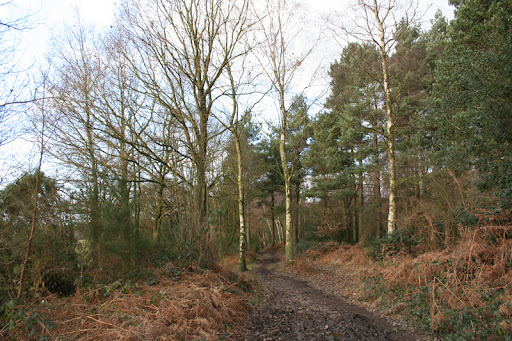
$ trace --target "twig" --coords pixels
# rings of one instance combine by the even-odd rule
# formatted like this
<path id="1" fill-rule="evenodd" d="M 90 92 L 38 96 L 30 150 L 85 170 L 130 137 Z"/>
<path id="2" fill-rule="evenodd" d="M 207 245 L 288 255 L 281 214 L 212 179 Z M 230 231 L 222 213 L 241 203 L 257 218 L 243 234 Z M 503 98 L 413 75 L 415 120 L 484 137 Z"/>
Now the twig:
<path id="1" fill-rule="evenodd" d="M 151 309 L 154 310 L 158 312 L 159 310 L 160 309 L 154 306 L 146 305 L 140 305 L 140 307 L 145 308 Z"/>
<path id="2" fill-rule="evenodd" d="M 70 319 L 60 322 L 61 324 L 65 324 L 75 320 L 77 320 L 81 319 L 81 316 L 78 317 Z"/>
<path id="3" fill-rule="evenodd" d="M 464 306 L 465 307 L 467 308 L 467 304 L 466 304 L 451 290 L 438 278 L 435 276 L 434 275 L 434 280 L 438 279 L 436 280 L 443 285 L 451 294 L 456 297 L 458 301 L 459 300 Z"/>
<path id="4" fill-rule="evenodd" d="M 476 308 L 475 307 L 472 303 L 469 296 L 464 287 L 460 279 L 455 274 L 455 277 L 459 283 L 459 285 L 467 299 L 469 303 L 475 311 Z M 469 265 L 468 268 L 469 270 Z"/>
<path id="5" fill-rule="evenodd" d="M 132 333 L 136 335 L 137 335 L 137 333 L 128 329 L 125 329 L 121 327 L 105 322 L 98 320 L 90 316 L 87 316 L 87 318 L 102 324 L 110 326 L 114 328 L 115 328 L 128 332 Z"/>
<path id="6" fill-rule="evenodd" d="M 81 329 L 75 330 L 68 332 L 63 333 L 62 335 L 72 335 L 70 334 L 78 335 L 80 333 L 85 332 L 96 331 L 99 329 L 95 328 L 92 328 L 88 329 Z"/>

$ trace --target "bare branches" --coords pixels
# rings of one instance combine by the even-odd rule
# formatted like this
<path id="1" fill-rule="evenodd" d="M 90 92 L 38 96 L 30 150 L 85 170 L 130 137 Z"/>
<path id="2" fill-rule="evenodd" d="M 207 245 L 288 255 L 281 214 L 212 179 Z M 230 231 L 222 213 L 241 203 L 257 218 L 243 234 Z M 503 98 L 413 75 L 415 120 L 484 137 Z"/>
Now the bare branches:
<path id="1" fill-rule="evenodd" d="M 316 44 L 317 40 L 309 41 L 305 40 L 305 26 L 302 22 L 300 7 L 297 3 L 287 0 L 266 0 L 263 12 L 257 14 L 260 21 L 259 32 L 263 37 L 260 47 L 261 53 L 257 57 L 269 82 L 278 103 L 280 119 L 280 140 L 279 147 L 281 159 L 281 166 L 285 188 L 286 216 L 286 261 L 293 259 L 293 245 L 296 240 L 293 236 L 291 210 L 291 179 L 293 175 L 296 156 L 294 156 L 290 166 L 287 156 L 286 146 L 287 124 L 291 104 L 287 97 L 301 65 L 311 54 Z"/>
<path id="2" fill-rule="evenodd" d="M 354 40 L 375 44 L 387 54 L 393 53 L 397 41 L 400 37 L 406 27 L 414 26 L 419 23 L 425 11 L 420 11 L 420 4 L 419 0 L 358 0 L 352 4 L 350 14 L 344 13 L 334 12 L 330 17 L 326 18 L 329 29 L 336 41 L 341 45 Z M 381 39 L 381 32 L 384 32 L 384 40 Z"/>
<path id="3" fill-rule="evenodd" d="M 33 28 L 34 24 L 31 21 L 32 14 L 24 14 L 18 17 L 10 18 L 4 14 L 9 12 L 15 6 L 13 0 L 0 3 L 3 14 L 0 18 L 0 123 L 1 127 L 0 140 L 0 145 L 4 144 L 14 137 L 14 127 L 8 124 L 9 120 L 16 115 L 16 110 L 19 106 L 24 105 L 33 101 L 28 90 L 28 86 L 30 81 L 26 72 L 29 67 L 21 64 L 18 54 L 21 48 L 21 39 L 20 34 Z"/>

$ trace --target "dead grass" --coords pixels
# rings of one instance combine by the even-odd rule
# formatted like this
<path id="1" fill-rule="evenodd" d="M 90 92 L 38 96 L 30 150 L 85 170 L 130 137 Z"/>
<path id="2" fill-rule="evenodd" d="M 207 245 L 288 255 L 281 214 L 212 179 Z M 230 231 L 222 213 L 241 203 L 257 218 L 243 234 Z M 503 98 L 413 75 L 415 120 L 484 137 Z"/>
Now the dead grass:
<path id="1" fill-rule="evenodd" d="M 0 335 L 8 339 L 38 340 L 45 336 L 49 339 L 98 340 L 210 340 L 229 339 L 229 331 L 231 327 L 240 325 L 246 318 L 250 310 L 248 295 L 242 289 L 251 288 L 248 281 L 231 273 L 223 273 L 203 270 L 196 267 L 185 269 L 176 269 L 170 263 L 166 267 L 156 270 L 152 283 L 117 282 L 111 285 L 78 291 L 73 297 L 63 298 L 50 296 L 23 307 L 23 317 L 17 319 L 18 323 L 9 328 L 5 326 Z"/>

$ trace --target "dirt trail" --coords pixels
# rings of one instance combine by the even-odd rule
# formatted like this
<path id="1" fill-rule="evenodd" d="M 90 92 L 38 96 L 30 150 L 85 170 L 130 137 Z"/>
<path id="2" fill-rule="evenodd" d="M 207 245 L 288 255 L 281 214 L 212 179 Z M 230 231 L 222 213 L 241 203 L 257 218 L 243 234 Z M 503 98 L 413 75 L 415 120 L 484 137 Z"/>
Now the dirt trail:
<path id="1" fill-rule="evenodd" d="M 364 308 L 348 302 L 343 299 L 324 292 L 314 287 L 307 282 L 275 270 L 275 266 L 279 261 L 279 255 L 275 253 L 263 253 L 260 260 L 254 270 L 257 279 L 266 292 L 263 302 L 258 306 L 253 315 L 243 340 L 407 340 L 421 340 L 422 338 L 408 331 L 403 330 L 384 319 L 375 315 Z"/>

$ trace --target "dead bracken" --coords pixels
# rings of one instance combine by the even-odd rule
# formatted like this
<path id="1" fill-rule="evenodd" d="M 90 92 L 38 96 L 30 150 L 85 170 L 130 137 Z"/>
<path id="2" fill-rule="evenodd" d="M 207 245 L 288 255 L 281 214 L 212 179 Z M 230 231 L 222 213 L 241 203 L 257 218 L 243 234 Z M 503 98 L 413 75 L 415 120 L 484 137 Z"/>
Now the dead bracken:
<path id="1" fill-rule="evenodd" d="M 250 284 L 246 279 L 224 272 L 216 272 L 193 267 L 186 269 L 177 269 L 170 264 L 156 271 L 151 284 L 144 282 L 119 282 L 90 289 L 81 289 L 72 297 L 62 298 L 52 295 L 35 301 L 21 309 L 24 318 L 17 319 L 17 324 L 4 326 L 0 335 L 7 339 L 37 340 L 43 338 L 85 340 L 182 340 L 201 339 L 210 340 L 229 339 L 229 329 L 245 320 L 250 310 L 248 295 L 241 289 L 250 289 Z"/>

